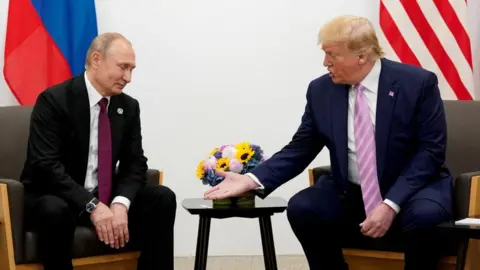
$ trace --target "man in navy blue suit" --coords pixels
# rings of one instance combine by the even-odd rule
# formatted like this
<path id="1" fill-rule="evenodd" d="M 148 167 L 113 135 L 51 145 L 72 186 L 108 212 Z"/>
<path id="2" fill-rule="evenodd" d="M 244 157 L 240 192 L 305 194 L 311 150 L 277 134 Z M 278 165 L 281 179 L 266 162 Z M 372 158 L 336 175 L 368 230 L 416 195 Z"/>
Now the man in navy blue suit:
<path id="1" fill-rule="evenodd" d="M 324 64 L 330 73 L 311 81 L 307 91 L 307 104 L 299 127 L 289 144 L 247 175 L 219 172 L 226 180 L 205 193 L 205 199 L 219 199 L 236 196 L 250 190 L 255 190 L 262 197 L 266 197 L 274 190 L 302 172 L 325 146 L 329 149 L 332 173 L 321 178 L 314 185 L 299 192 L 290 199 L 287 210 L 288 219 L 295 234 L 303 248 L 311 269 L 349 269 L 343 257 L 341 248 L 349 241 L 362 241 L 377 237 L 379 241 L 397 232 L 405 242 L 405 269 L 436 269 L 439 258 L 433 227 L 452 216 L 452 177 L 444 165 L 447 131 L 443 105 L 435 74 L 421 68 L 385 59 L 372 25 L 367 19 L 354 16 L 341 16 L 327 23 L 319 32 L 319 40 L 325 53 Z"/>

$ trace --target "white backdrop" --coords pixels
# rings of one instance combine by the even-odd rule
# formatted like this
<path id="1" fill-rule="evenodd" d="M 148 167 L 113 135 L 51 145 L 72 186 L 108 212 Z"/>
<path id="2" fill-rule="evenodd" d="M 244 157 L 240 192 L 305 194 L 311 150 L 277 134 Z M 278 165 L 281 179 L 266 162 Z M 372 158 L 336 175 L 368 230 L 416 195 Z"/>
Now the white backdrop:
<path id="1" fill-rule="evenodd" d="M 335 16 L 348 13 L 370 17 L 374 23 L 378 23 L 378 0 L 305 0 L 301 1 L 269 0 L 260 1 L 250 0 L 238 1 L 154 0 L 132 1 L 96 0 L 99 32 L 112 31 L 121 32 L 131 40 L 137 53 L 137 65 L 132 82 L 125 90 L 141 103 L 144 144 L 150 167 L 164 170 L 165 184 L 176 192 L 178 201 L 175 240 L 176 256 L 194 255 L 198 222 L 197 217 L 189 215 L 181 206 L 181 200 L 190 197 L 201 197 L 206 189 L 195 177 L 196 165 L 211 148 L 220 144 L 246 140 L 262 145 L 267 154 L 272 154 L 288 142 L 298 126 L 304 108 L 306 87 L 311 80 L 325 72 L 322 62 L 323 54 L 316 45 L 317 31 L 323 23 Z M 212 220 L 209 255 L 238 255 L 261 254 L 262 249 L 257 220 Z M 285 213 L 272 217 L 277 254 L 295 254 L 303 252 L 288 224 Z M 305 171 L 300 176 L 278 189 L 273 195 L 288 198 L 308 185 L 308 177 Z M 0 0 L 0 63 L 3 69 L 3 52 L 8 0 Z M 0 106 L 17 104 L 4 82 L 3 73 L 0 82 Z M 477 24 L 471 31 L 475 64 L 480 64 L 480 29 Z M 327 150 L 317 157 L 312 166 L 329 164 Z M 470 0 L 471 10 L 480 10 L 479 0 Z M 477 73 L 477 86 L 480 81 Z"/>

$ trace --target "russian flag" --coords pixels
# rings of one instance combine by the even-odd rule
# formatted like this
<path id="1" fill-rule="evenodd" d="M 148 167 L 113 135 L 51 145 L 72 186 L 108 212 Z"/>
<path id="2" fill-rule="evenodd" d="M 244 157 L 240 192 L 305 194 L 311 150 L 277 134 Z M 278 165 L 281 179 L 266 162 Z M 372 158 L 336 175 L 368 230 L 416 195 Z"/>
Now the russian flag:
<path id="1" fill-rule="evenodd" d="M 86 53 L 91 41 L 98 35 L 95 5 L 94 0 L 10 0 L 9 5 L 4 58 L 4 76 L 7 83 L 20 105 L 30 105 L 34 104 L 39 93 L 51 86 L 79 74 L 84 71 Z"/>

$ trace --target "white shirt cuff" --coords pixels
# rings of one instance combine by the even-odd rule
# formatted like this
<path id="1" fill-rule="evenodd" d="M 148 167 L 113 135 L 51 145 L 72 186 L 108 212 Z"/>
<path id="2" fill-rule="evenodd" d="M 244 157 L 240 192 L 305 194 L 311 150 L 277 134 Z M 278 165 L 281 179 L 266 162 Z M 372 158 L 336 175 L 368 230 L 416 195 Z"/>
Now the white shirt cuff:
<path id="1" fill-rule="evenodd" d="M 251 173 L 247 173 L 246 175 L 248 176 L 258 184 L 260 186 L 256 189 L 264 189 L 264 187 L 256 176 Z"/>
<path id="2" fill-rule="evenodd" d="M 112 204 L 115 203 L 120 203 L 126 206 L 127 210 L 127 212 L 129 208 L 131 203 L 129 199 L 125 197 L 121 196 L 118 196 L 113 199 Z"/>
<path id="3" fill-rule="evenodd" d="M 390 200 L 386 199 L 385 198 L 384 203 L 387 204 L 389 206 L 398 214 L 400 210 L 400 207 L 396 204 Z"/>

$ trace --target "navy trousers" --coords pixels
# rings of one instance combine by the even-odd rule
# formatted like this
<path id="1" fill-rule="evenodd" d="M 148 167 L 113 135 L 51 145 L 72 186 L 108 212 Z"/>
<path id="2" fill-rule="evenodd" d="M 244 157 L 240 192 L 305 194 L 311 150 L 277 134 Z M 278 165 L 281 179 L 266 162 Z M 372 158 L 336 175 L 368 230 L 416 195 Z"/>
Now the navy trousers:
<path id="1" fill-rule="evenodd" d="M 351 183 L 349 190 L 345 193 L 335 185 L 333 180 L 325 177 L 313 185 L 299 192 L 290 199 L 287 209 L 287 216 L 293 231 L 301 244 L 306 256 L 311 270 L 347 270 L 348 266 L 344 260 L 341 247 L 362 246 L 362 242 L 370 241 L 383 241 L 387 243 L 394 241 L 402 241 L 405 254 L 405 270 L 432 270 L 436 269 L 441 255 L 437 241 L 435 230 L 431 228 L 441 222 L 451 218 L 449 213 L 441 206 L 432 200 L 420 199 L 410 201 L 404 206 L 396 217 L 391 227 L 384 237 L 375 240 L 365 236 L 361 233 L 359 224 L 366 219 L 360 187 Z"/>

